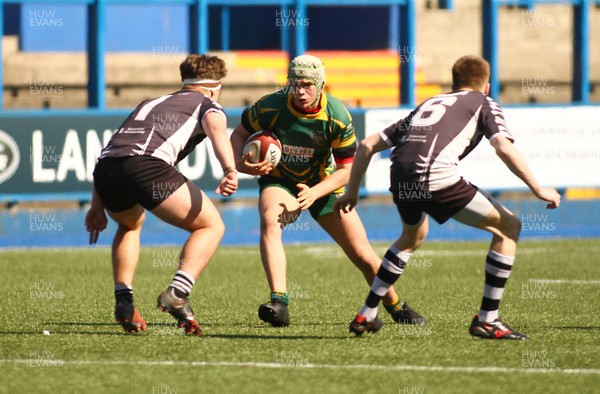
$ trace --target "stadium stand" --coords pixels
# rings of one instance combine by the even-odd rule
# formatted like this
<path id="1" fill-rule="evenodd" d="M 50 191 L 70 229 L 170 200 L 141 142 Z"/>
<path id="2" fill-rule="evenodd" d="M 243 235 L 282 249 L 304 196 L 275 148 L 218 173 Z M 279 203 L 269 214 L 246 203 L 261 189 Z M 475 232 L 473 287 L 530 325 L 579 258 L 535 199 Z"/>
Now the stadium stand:
<path id="1" fill-rule="evenodd" d="M 101 55 L 88 56 L 86 50 L 94 40 L 85 41 L 85 22 L 77 25 L 82 48 L 40 51 L 57 42 L 31 25 L 26 11 L 22 19 L 7 11 L 1 20 L 5 25 L 2 47 L 0 113 L 4 131 L 23 137 L 21 122 L 37 121 L 44 133 L 44 146 L 57 150 L 56 157 L 60 156 L 64 146 L 78 148 L 81 143 L 87 156 L 87 126 L 77 125 L 70 111 L 35 111 L 41 109 L 75 109 L 78 116 L 93 117 L 93 128 L 99 132 L 120 120 L 122 115 L 142 100 L 180 88 L 180 82 L 175 70 L 188 51 L 200 47 L 191 38 L 197 26 L 186 25 L 185 39 L 173 43 L 160 41 L 164 36 L 140 34 L 147 41 L 123 40 L 117 35 L 102 35 L 96 31 L 88 35 L 103 43 Z M 307 39 L 308 52 L 321 56 L 327 67 L 327 90 L 345 103 L 363 130 L 366 109 L 405 106 L 407 94 L 400 98 L 401 75 L 398 71 L 405 63 L 414 66 L 415 88 L 415 104 L 431 95 L 450 90 L 449 68 L 453 61 L 466 53 L 481 54 L 484 41 L 481 0 L 463 0 L 446 9 L 432 1 L 411 1 L 415 5 L 414 44 L 403 46 L 393 25 L 393 11 L 378 19 L 365 19 L 368 23 L 379 22 L 386 27 L 383 34 L 366 37 L 369 50 L 331 45 L 332 50 L 310 49 L 321 26 L 315 22 L 332 14 L 316 17 L 318 11 L 331 12 L 313 3 L 303 16 L 310 18 L 310 34 Z M 497 27 L 500 89 L 496 99 L 503 104 L 521 104 L 540 103 L 567 106 L 600 103 L 600 0 L 589 0 L 596 6 L 589 9 L 589 102 L 573 101 L 573 66 L 576 62 L 573 38 L 577 25 L 571 3 L 558 0 L 552 4 L 541 1 L 531 9 L 525 6 L 507 6 L 511 1 L 502 1 L 495 22 Z M 250 35 L 252 28 L 242 29 L 233 17 L 228 32 L 231 37 L 230 50 L 220 52 L 224 39 L 211 29 L 210 51 L 226 59 L 230 72 L 224 83 L 221 101 L 234 117 L 239 115 L 241 108 L 262 96 L 284 86 L 288 58 L 293 52 L 278 48 L 280 30 L 274 29 L 277 15 L 284 13 L 275 0 L 261 28 L 271 28 L 265 40 L 247 39 L 257 46 L 241 50 L 234 37 Z M 19 199 L 40 197 L 43 191 L 54 192 L 58 182 L 32 182 L 32 163 L 26 171 L 22 159 L 20 176 L 40 189 L 29 196 L 19 195 Z M 55 8 L 15 0 L 0 4 L 0 9 L 14 11 L 15 4 L 52 13 Z M 115 41 L 141 44 L 147 44 L 141 52 L 121 52 L 113 47 Z M 29 30 L 40 38 L 37 49 L 28 50 L 21 35 Z M 353 35 L 368 36 L 368 32 L 349 29 L 342 39 L 355 44 Z M 65 132 L 73 129 L 80 133 L 76 144 L 66 144 Z M 590 198 L 590 192 L 577 190 L 569 194 L 569 198 Z M 206 23 L 217 27 L 224 19 L 212 18 Z M 55 171 L 43 161 L 38 171 Z M 46 116 L 64 117 L 55 122 L 44 122 Z M 30 137 L 22 152 L 33 152 Z M 6 28 L 10 20 L 20 20 L 21 25 Z M 212 16 L 219 16 L 219 6 L 212 6 Z M 162 1 L 140 2 L 139 8 Z M 82 181 L 77 187 L 87 190 L 88 184 Z M 82 20 L 75 14 L 70 14 L 73 22 Z M 76 23 L 65 25 L 65 31 L 74 28 Z M 8 183 L 3 183 L 3 192 L 9 192 Z M 99 66 L 88 69 L 88 61 Z M 187 4 L 192 3 L 179 0 L 171 3 Z M 97 82 L 88 89 L 88 80 Z M 4 197 L 0 197 L 12 202 L 14 196 Z M 94 89 L 107 83 L 104 90 Z M 26 108 L 33 111 L 12 111 Z M 83 0 L 72 3 L 90 3 Z"/>
<path id="2" fill-rule="evenodd" d="M 5 55 L 5 103 L 8 108 L 86 108 L 86 61 L 84 53 L 57 53 L 23 52 L 16 50 L 16 37 L 6 37 L 4 41 Z M 366 108 L 383 107 L 397 107 L 400 103 L 399 80 L 400 56 L 396 52 L 382 50 L 378 51 L 309 51 L 315 55 L 321 57 L 327 68 L 327 90 L 349 106 Z M 174 71 L 185 54 L 121 53 L 108 53 L 106 57 L 107 79 L 107 107 L 112 108 L 126 108 L 136 105 L 142 97 L 152 97 L 179 87 L 180 83 Z M 281 51 L 230 51 L 232 52 L 214 52 L 226 60 L 229 69 L 222 100 L 224 106 L 243 107 L 275 89 L 285 86 L 288 60 L 288 53 Z M 419 102 L 428 97 L 441 92 L 441 85 L 428 83 L 424 69 L 417 69 L 417 98 Z M 153 67 L 148 73 L 148 65 Z"/>
<path id="3" fill-rule="evenodd" d="M 349 106 L 366 108 L 379 107 L 396 107 L 400 105 L 399 76 L 398 70 L 401 66 L 401 58 L 397 52 L 384 50 L 380 51 L 308 51 L 322 59 L 327 69 L 327 83 L 329 92 Z M 441 86 L 428 83 L 423 69 L 417 69 L 417 90 L 416 94 L 418 103 L 430 96 L 441 92 Z"/>
<path id="4" fill-rule="evenodd" d="M 481 1 L 466 0 L 454 5 L 452 12 L 432 6 L 431 2 L 417 3 L 417 40 L 414 48 L 400 48 L 396 50 L 352 51 L 309 51 L 323 57 L 328 69 L 328 89 L 351 107 L 389 107 L 399 105 L 399 63 L 407 60 L 416 62 L 416 103 L 425 97 L 449 89 L 448 63 L 464 52 L 477 53 L 481 52 Z M 520 7 L 500 7 L 499 14 L 500 101 L 504 103 L 569 103 L 571 99 L 572 56 L 571 41 L 573 22 L 569 5 L 540 5 L 531 10 Z M 3 109 L 87 108 L 87 60 L 84 52 L 21 52 L 18 36 L 4 36 L 2 41 L 4 90 Z M 106 108 L 129 108 L 145 97 L 151 97 L 177 87 L 179 83 L 172 71 L 185 54 L 178 46 L 176 53 L 144 53 L 106 52 Z M 282 50 L 237 50 L 218 53 L 228 61 L 230 71 L 222 97 L 223 104 L 228 107 L 242 107 L 283 84 L 287 54 Z M 597 52 L 600 36 L 600 11 L 593 7 L 590 13 L 590 102 L 600 102 L 600 57 Z M 541 49 L 540 42 L 555 42 L 552 48 Z"/>

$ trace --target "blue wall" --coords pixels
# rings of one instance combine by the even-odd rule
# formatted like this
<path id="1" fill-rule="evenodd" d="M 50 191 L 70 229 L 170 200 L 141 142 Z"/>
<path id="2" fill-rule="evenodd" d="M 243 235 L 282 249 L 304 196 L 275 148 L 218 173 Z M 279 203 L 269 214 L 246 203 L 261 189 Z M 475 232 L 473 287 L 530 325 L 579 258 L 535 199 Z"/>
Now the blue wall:
<path id="1" fill-rule="evenodd" d="M 39 5 L 22 5 L 20 19 L 20 46 L 22 50 L 33 51 L 86 51 L 86 43 L 87 18 L 85 5 L 51 5 L 41 4 Z"/>
<path id="2" fill-rule="evenodd" d="M 89 236 L 83 225 L 86 211 L 82 210 L 68 210 L 50 211 L 46 210 L 11 212 L 5 210 L 0 212 L 0 248 L 13 247 L 78 247 L 87 245 Z M 555 210 L 545 210 L 542 202 L 531 200 L 504 200 L 503 203 L 519 217 L 525 217 L 521 238 L 525 239 L 550 238 L 600 238 L 600 213 L 598 200 L 584 201 L 563 201 L 560 208 Z M 233 204 L 219 207 L 226 226 L 226 231 L 222 244 L 227 245 L 257 245 L 259 238 L 259 219 L 258 210 L 255 205 L 244 205 Z M 401 229 L 399 216 L 390 196 L 390 203 L 370 204 L 362 202 L 357 208 L 371 242 L 381 241 L 391 242 L 399 236 Z M 431 219 L 428 240 L 449 241 L 482 241 L 491 239 L 490 233 L 468 227 L 452 220 L 441 226 Z M 142 234 L 142 244 L 147 245 L 181 245 L 187 237 L 187 232 L 165 224 L 149 213 Z M 334 242 L 305 211 L 295 223 L 284 230 L 283 238 L 286 243 L 297 243 Z M 110 246 L 116 228 L 114 222 L 110 221 L 107 230 L 101 234 L 98 244 L 102 246 Z M 209 197 L 214 198 L 213 194 L 208 191 Z"/>
<path id="3" fill-rule="evenodd" d="M 315 50 L 370 50 L 387 48 L 387 42 L 389 31 L 388 21 L 389 17 L 389 9 L 385 7 L 351 7 L 347 8 L 333 7 L 315 7 L 308 10 L 309 25 L 308 36 L 308 48 Z"/>
<path id="4" fill-rule="evenodd" d="M 175 49 L 179 52 L 189 51 L 190 44 L 188 35 L 189 25 L 187 6 L 183 5 L 162 6 L 158 5 L 120 5 L 110 4 L 106 6 L 107 34 L 107 51 L 147 52 L 171 50 Z M 5 34 L 20 34 L 20 45 L 22 51 L 84 51 L 86 47 L 86 32 L 87 26 L 86 5 L 52 4 L 41 3 L 7 7 L 5 17 Z M 309 18 L 308 40 L 310 49 L 335 49 L 346 50 L 385 49 L 388 42 L 388 7 L 310 7 L 307 15 L 299 15 L 302 19 Z M 276 23 L 278 7 L 231 7 L 230 18 L 230 50 L 264 50 L 281 48 L 280 28 Z M 210 33 L 210 49 L 215 50 L 221 49 L 221 7 L 209 7 Z M 369 29 L 361 28 L 369 20 Z"/>
<path id="5" fill-rule="evenodd" d="M 186 52 L 189 46 L 187 7 L 181 5 L 165 6 L 147 6 L 109 5 L 106 11 L 106 17 L 110 23 L 106 26 L 107 42 L 107 50 L 114 52 L 124 51 L 129 52 L 144 52 L 163 51 L 176 48 L 178 52 Z M 20 17 L 20 45 L 22 51 L 86 51 L 87 14 L 85 5 L 57 5 L 39 4 L 37 5 L 23 5 Z"/>

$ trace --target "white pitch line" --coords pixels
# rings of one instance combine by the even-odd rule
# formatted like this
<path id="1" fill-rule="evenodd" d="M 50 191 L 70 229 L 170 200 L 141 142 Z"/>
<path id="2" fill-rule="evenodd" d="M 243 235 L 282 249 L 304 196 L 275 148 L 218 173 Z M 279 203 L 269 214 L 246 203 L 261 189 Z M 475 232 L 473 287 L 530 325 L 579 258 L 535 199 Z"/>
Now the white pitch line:
<path id="1" fill-rule="evenodd" d="M 481 256 L 484 260 L 488 250 L 484 247 L 478 250 L 467 249 L 459 250 L 418 250 L 414 252 L 413 257 L 434 256 Z M 324 257 L 344 257 L 342 250 L 338 248 L 331 248 L 324 246 L 309 246 L 304 248 L 303 247 L 303 252 L 308 254 L 321 256 Z M 518 254 L 545 253 L 553 249 L 545 248 L 529 248 L 527 249 L 523 248 L 523 250 L 519 250 Z M 385 246 L 380 251 L 381 253 L 385 253 Z"/>
<path id="2" fill-rule="evenodd" d="M 394 365 L 380 365 L 358 364 L 343 365 L 329 364 L 316 364 L 304 363 L 294 364 L 259 362 L 230 362 L 224 361 L 220 362 L 198 361 L 183 362 L 167 361 L 120 361 L 98 360 L 75 360 L 69 361 L 44 359 L 17 359 L 13 360 L 7 359 L 0 359 L 0 363 L 17 364 L 25 364 L 46 362 L 50 365 L 62 366 L 67 365 L 78 366 L 95 365 L 118 366 L 164 366 L 187 367 L 245 367 L 275 369 L 340 369 L 406 371 L 429 372 L 470 373 L 509 373 L 542 374 L 590 375 L 600 375 L 600 369 L 570 368 L 516 368 L 494 367 L 474 367 L 460 366 L 456 367 L 440 366 Z"/>
<path id="3" fill-rule="evenodd" d="M 592 285 L 600 285 L 600 280 L 576 280 L 556 279 L 530 279 L 527 281 L 532 282 L 538 283 L 559 284 L 571 284 Z"/>

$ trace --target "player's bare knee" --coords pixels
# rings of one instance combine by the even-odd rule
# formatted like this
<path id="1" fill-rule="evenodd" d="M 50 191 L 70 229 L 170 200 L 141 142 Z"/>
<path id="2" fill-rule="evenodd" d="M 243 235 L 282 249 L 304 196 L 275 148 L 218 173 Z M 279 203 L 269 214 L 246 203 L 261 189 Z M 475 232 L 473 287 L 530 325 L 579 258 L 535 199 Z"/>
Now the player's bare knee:
<path id="1" fill-rule="evenodd" d="M 185 229 L 191 233 L 192 232 L 200 230 L 206 230 L 212 232 L 214 237 L 218 236 L 222 238 L 224 234 L 225 230 L 225 225 L 221 217 L 217 214 L 218 215 L 212 215 L 208 218 L 204 217 L 202 218 L 199 216 L 192 220 L 184 220 L 179 226 Z"/>
<path id="2" fill-rule="evenodd" d="M 514 215 L 510 217 L 510 231 L 512 236 L 516 239 L 519 237 L 522 227 L 522 222 L 520 218 Z"/>
<path id="3" fill-rule="evenodd" d="M 119 230 L 122 231 L 139 231 L 143 225 L 145 217 L 145 215 L 141 215 L 140 217 L 131 219 L 127 218 L 123 218 L 118 221 Z"/>
<path id="4" fill-rule="evenodd" d="M 128 225 L 123 223 L 124 224 L 120 223 L 119 222 L 117 232 L 120 233 L 124 233 L 129 231 L 133 231 L 134 229 L 130 228 L 132 227 Z"/>
<path id="5" fill-rule="evenodd" d="M 211 229 L 214 233 L 214 235 L 219 237 L 220 239 L 224 236 L 225 230 L 225 225 L 222 219 L 221 220 L 220 216 L 218 220 L 214 220 L 211 224 Z"/>
<path id="6" fill-rule="evenodd" d="M 510 215 L 502 218 L 500 224 L 500 228 L 505 236 L 511 239 L 516 240 L 518 239 L 522 228 L 522 223 L 519 217 L 514 215 Z"/>
<path id="7" fill-rule="evenodd" d="M 420 247 L 424 242 L 426 238 L 427 237 L 423 234 L 416 234 L 411 243 L 412 249 L 414 250 Z"/>
<path id="8" fill-rule="evenodd" d="M 261 237 L 266 238 L 273 237 L 280 238 L 284 226 L 281 222 L 263 220 L 260 224 L 260 231 Z"/>
<path id="9" fill-rule="evenodd" d="M 278 236 L 284 228 L 289 224 L 294 223 L 298 217 L 298 214 L 293 212 L 286 212 L 282 213 L 274 213 L 266 214 L 260 224 L 261 232 L 270 232 Z"/>

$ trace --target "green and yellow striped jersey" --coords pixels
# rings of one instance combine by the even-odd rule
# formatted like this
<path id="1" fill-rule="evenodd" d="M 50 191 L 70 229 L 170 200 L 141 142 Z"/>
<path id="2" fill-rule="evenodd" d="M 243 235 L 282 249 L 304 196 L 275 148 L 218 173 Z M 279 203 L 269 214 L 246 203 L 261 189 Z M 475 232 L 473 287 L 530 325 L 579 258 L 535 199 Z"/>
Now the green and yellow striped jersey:
<path id="1" fill-rule="evenodd" d="M 252 133 L 267 130 L 271 131 L 279 139 L 282 146 L 282 157 L 280 162 L 270 175 L 313 186 L 329 176 L 335 170 L 334 163 L 345 163 L 353 161 L 356 148 L 356 139 L 351 117 L 344 105 L 338 100 L 326 93 L 321 94 L 320 108 L 318 112 L 312 113 L 305 113 L 297 111 L 292 105 L 292 94 L 288 93 L 288 89 L 284 89 L 263 97 L 254 104 L 243 111 L 241 119 L 243 127 Z"/>

